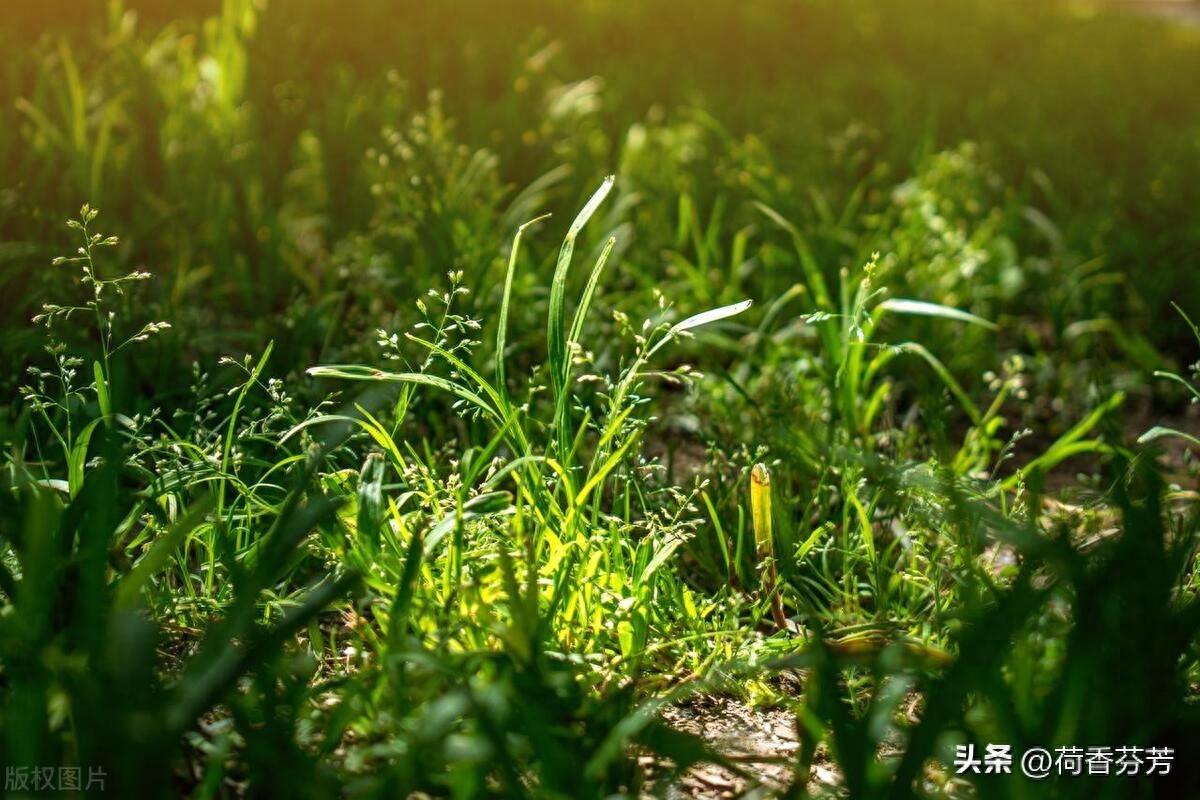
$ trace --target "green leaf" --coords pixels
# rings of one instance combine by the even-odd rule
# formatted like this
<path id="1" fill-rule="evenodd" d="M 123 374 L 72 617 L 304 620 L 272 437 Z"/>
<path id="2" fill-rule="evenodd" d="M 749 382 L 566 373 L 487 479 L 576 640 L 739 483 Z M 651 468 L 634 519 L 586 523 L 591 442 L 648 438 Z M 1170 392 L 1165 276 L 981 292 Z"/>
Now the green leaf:
<path id="1" fill-rule="evenodd" d="M 538 222 L 548 218 L 551 214 L 545 214 L 526 222 L 520 226 L 515 234 L 506 272 L 498 325 L 495 351 L 496 365 L 495 369 L 497 390 L 507 401 L 507 392 L 505 366 L 505 351 L 510 302 L 515 271 L 522 236 L 525 230 Z"/>
<path id="2" fill-rule="evenodd" d="M 500 419 L 500 415 L 483 398 L 466 388 L 447 379 L 422 373 L 392 373 L 364 366 L 350 365 L 329 365 L 309 368 L 306 373 L 311 376 L 321 378 L 337 378 L 351 380 L 407 383 L 428 386 L 445 391 L 468 402 L 489 415 Z"/>
<path id="3" fill-rule="evenodd" d="M 834 305 L 819 265 L 808 242 L 799 229 L 774 209 L 759 201 L 755 201 L 754 205 L 775 224 L 788 233 L 791 237 L 811 294 L 818 310 L 833 311 Z"/>
<path id="4" fill-rule="evenodd" d="M 385 517 L 385 506 L 382 487 L 385 463 L 382 453 L 374 452 L 368 455 L 360 473 L 357 495 L 357 535 L 370 543 L 372 549 L 377 549 Z"/>
<path id="5" fill-rule="evenodd" d="M 99 407 L 102 416 L 107 417 L 112 413 L 108 384 L 101 364 L 98 360 L 93 362 L 94 382 Z"/>
<path id="6" fill-rule="evenodd" d="M 750 308 L 754 301 L 748 299 L 742 301 L 696 314 L 685 319 L 671 328 L 674 333 L 678 333 L 696 328 L 729 318 L 739 314 Z"/>
<path id="7" fill-rule="evenodd" d="M 1026 476 L 1038 471 L 1045 472 L 1053 468 L 1068 458 L 1081 454 L 1092 453 L 1108 454 L 1113 452 L 1113 448 L 1095 439 L 1083 440 L 1086 435 L 1105 417 L 1121 406 L 1126 398 L 1124 392 L 1116 392 L 1105 401 L 1094 409 L 1082 420 L 1060 437 L 1042 454 L 1029 462 L 1003 482 L 1002 487 L 1009 490 Z"/>
<path id="8" fill-rule="evenodd" d="M 921 344 L 914 342 L 904 342 L 894 346 L 897 351 L 916 355 L 923 359 L 933 370 L 950 392 L 958 401 L 971 420 L 973 424 L 979 424 L 981 420 L 981 415 L 978 408 L 958 382 L 940 360 Z"/>
<path id="9" fill-rule="evenodd" d="M 564 458 L 569 450 L 570 439 L 567 423 L 569 402 L 566 389 L 569 373 L 569 360 L 567 352 L 567 334 L 565 318 L 565 293 L 567 277 L 577 235 L 609 193 L 613 185 L 614 177 L 609 175 L 581 210 L 572 223 L 561 247 L 551 285 L 547 325 L 548 363 L 555 402 L 555 425 L 560 458 Z"/>
<path id="10" fill-rule="evenodd" d="M 966 311 L 941 304 L 916 300 L 897 298 L 890 298 L 879 304 L 879 308 L 894 313 L 917 316 L 939 318 L 977 325 L 992 330 L 997 330 L 997 325 L 988 320 Z"/>
<path id="11" fill-rule="evenodd" d="M 1182 439 L 1193 445 L 1200 446 L 1200 439 L 1192 435 L 1179 430 L 1162 426 L 1155 426 L 1148 430 L 1139 437 L 1137 441 L 1140 444 L 1145 444 L 1159 439 L 1172 437 Z"/>
<path id="12" fill-rule="evenodd" d="M 75 440 L 71 449 L 68 462 L 68 484 L 70 496 L 75 497 L 83 486 L 84 480 L 84 470 L 87 458 L 88 447 L 93 434 L 101 419 L 95 419 L 88 423 Z"/>
<path id="13" fill-rule="evenodd" d="M 603 271 L 616 242 L 616 237 L 609 237 L 591 273 L 573 320 L 568 345 L 578 343 L 581 339 L 583 326 L 600 276 Z"/>

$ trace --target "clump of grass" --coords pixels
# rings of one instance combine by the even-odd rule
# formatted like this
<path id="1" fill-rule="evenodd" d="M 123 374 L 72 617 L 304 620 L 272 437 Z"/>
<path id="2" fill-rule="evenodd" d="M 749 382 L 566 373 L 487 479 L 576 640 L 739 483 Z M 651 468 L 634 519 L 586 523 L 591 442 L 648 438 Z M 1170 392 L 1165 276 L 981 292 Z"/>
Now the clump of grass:
<path id="1" fill-rule="evenodd" d="M 29 408 L 47 427 L 53 439 L 60 447 L 67 466 L 67 488 L 72 497 L 81 489 L 89 442 L 97 424 L 103 421 L 111 425 L 114 419 L 112 358 L 123 350 L 171 328 L 165 321 L 149 322 L 134 330 L 120 330 L 117 300 L 124 296 L 129 286 L 150 279 L 150 273 L 140 270 L 109 278 L 104 277 L 94 257 L 98 250 L 118 246 L 119 238 L 94 232 L 90 227 L 100 212 L 85 203 L 76 219 L 67 221 L 67 226 L 78 233 L 81 241 L 76 255 L 55 257 L 52 266 L 77 265 L 81 273 L 80 283 L 89 289 L 89 296 L 79 304 L 45 303 L 32 322 L 44 326 L 49 334 L 47 349 L 56 364 L 53 372 L 31 367 L 29 371 L 36 383 L 21 388 Z M 99 357 L 92 361 L 91 381 L 79 381 L 78 370 L 86 361 L 81 357 L 67 354 L 67 347 L 61 336 L 74 322 L 85 329 L 89 321 L 95 325 L 89 332 L 99 345 Z M 95 399 L 97 415 L 81 425 L 79 417 L 90 397 Z"/>

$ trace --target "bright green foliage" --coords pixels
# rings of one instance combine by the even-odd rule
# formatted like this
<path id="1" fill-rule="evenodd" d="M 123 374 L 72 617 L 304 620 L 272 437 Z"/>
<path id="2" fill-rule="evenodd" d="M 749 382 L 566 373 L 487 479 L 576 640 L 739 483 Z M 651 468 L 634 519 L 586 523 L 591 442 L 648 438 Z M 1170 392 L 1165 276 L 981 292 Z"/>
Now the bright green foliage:
<path id="1" fill-rule="evenodd" d="M 225 0 L 221 4 L 109 1 L 61 17 L 17 3 L 2 31 L 0 155 L 13 185 L 0 190 L 0 355 L 10 367 L 0 385 L 0 764 L 103 769 L 111 797 L 667 797 L 695 764 L 719 763 L 749 796 L 808 796 L 828 774 L 849 797 L 1181 797 L 1200 780 L 1185 748 L 1199 737 L 1200 623 L 1193 374 L 1197 259 L 1197 98 L 1200 40 L 1191 29 L 1063 5 L 953 0 L 675 4 L 522 0 L 498 14 L 491 4 Z M 1178 748 L 1172 778 L 1038 783 L 953 775 L 956 744 L 1153 746 Z M 714 693 L 794 713 L 799 745 L 769 786 L 758 767 L 668 721 Z"/>

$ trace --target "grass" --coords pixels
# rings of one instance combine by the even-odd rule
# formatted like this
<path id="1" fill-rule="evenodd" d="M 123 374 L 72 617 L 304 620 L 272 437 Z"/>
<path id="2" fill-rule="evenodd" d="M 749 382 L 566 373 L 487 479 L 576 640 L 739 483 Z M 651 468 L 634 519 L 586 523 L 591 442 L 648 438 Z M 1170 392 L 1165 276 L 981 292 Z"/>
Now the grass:
<path id="1" fill-rule="evenodd" d="M 17 183 L 0 196 L 0 282 L 15 313 L 0 323 L 9 372 L 0 379 L 0 759 L 10 771 L 77 766 L 115 796 L 615 797 L 684 791 L 697 765 L 718 765 L 747 797 L 1182 797 L 1200 778 L 1186 748 L 1200 734 L 1194 379 L 1194 286 L 1195 104 L 1168 78 L 1193 68 L 1200 43 L 1188 30 L 1061 5 L 793 3 L 695 8 L 663 36 L 664 5 L 521 3 L 502 19 L 464 0 L 451 25 L 434 9 L 411 9 L 397 29 L 387 3 L 349 3 L 352 36 L 319 4 L 127 5 L 13 17 L 0 97 L 13 124 L 0 127 L 0 150 Z M 958 747 L 1175 747 L 1170 775 L 1036 782 L 954 772 Z M 679 730 L 672 714 L 713 694 L 792 714 L 797 748 L 778 781 L 722 745 Z M 65 230 L 58 217 L 88 200 Z"/>

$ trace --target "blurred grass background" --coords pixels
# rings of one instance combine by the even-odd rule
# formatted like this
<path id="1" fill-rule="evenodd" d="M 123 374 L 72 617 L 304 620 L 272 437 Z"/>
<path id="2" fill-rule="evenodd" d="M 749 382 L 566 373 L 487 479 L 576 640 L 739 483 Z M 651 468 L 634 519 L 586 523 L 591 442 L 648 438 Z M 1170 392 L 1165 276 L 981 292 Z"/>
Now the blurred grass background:
<path id="1" fill-rule="evenodd" d="M 1104 14 L 1085 4 L 1026 2 L 796 2 L 714 3 L 690 12 L 671 2 L 564 4 L 523 0 L 498 13 L 493 4 L 459 0 L 434 5 L 361 0 L 333 5 L 315 0 L 275 4 L 188 2 L 37 3 L 11 8 L 1 33 L 6 54 L 0 99 L 6 120 L 0 143 L 7 178 L 0 199 L 0 235 L 5 241 L 3 286 L 22 305 L 8 318 L 19 325 L 40 294 L 27 254 L 45 252 L 63 213 L 84 199 L 129 223 L 130 258 L 166 268 L 177 299 L 203 305 L 208 297 L 254 309 L 281 309 L 298 290 L 320 295 L 335 281 L 335 268 L 321 255 L 370 224 L 373 206 L 365 152 L 437 89 L 457 143 L 493 152 L 500 183 L 520 188 L 564 162 L 573 173 L 559 194 L 570 202 L 619 163 L 629 127 L 697 106 L 716 118 L 730 137 L 769 152 L 777 180 L 769 199 L 786 217 L 804 217 L 813 191 L 835 209 L 869 176 L 877 185 L 909 178 L 927 156 L 967 140 L 978 144 L 1008 192 L 1042 211 L 1058 226 L 1056 245 L 1104 263 L 1129 280 L 1111 314 L 1169 351 L 1186 340 L 1169 314 L 1168 301 L 1195 306 L 1200 230 L 1196 215 L 1200 161 L 1200 35 L 1193 29 L 1129 15 Z M 589 116 L 587 131 L 559 137 L 534 110 L 544 92 L 595 77 L 596 85 L 575 86 L 603 109 Z M 1028 225 L 1015 241 L 1019 250 L 1042 248 L 1045 228 Z"/>

